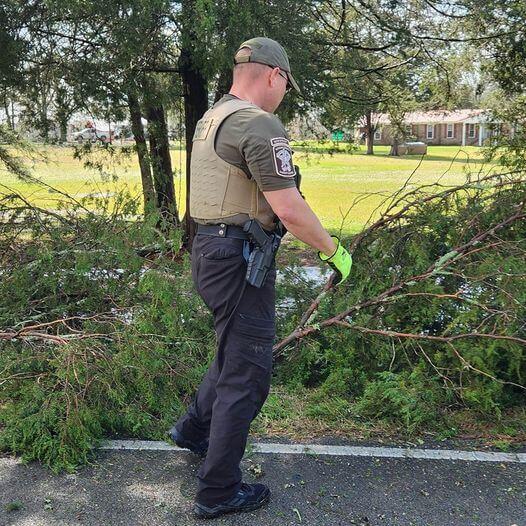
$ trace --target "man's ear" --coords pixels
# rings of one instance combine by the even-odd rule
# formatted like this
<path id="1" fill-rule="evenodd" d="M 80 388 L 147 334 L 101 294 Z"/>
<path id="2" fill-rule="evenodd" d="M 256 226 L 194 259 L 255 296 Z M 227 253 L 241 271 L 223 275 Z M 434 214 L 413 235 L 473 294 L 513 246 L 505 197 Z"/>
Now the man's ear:
<path id="1" fill-rule="evenodd" d="M 275 67 L 277 68 L 273 68 L 270 72 L 269 81 L 271 86 L 274 87 L 277 81 L 278 83 L 279 79 L 276 78 L 279 76 L 279 68 Z"/>

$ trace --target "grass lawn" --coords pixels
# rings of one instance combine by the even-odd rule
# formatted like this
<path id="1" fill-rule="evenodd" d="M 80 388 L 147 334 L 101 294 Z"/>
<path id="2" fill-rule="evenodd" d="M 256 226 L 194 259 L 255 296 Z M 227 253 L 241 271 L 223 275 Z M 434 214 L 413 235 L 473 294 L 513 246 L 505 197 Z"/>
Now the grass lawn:
<path id="1" fill-rule="evenodd" d="M 464 181 L 468 172 L 486 172 L 495 167 L 484 163 L 481 150 L 476 147 L 429 147 L 427 156 L 421 162 L 421 156 L 392 157 L 388 155 L 389 147 L 375 147 L 375 156 L 367 156 L 363 147 L 355 153 L 314 154 L 300 151 L 295 155 L 295 161 L 302 169 L 305 196 L 326 227 L 332 230 L 339 230 L 343 223 L 343 231 L 355 232 L 361 229 L 370 217 L 378 215 L 377 207 L 389 196 L 401 188 L 410 176 L 409 187 L 435 183 L 440 179 L 442 185 L 453 185 Z"/>
<path id="2" fill-rule="evenodd" d="M 397 191 L 412 174 L 410 185 L 429 184 L 439 181 L 445 186 L 464 181 L 466 172 L 478 172 L 487 173 L 494 165 L 485 164 L 482 158 L 482 149 L 475 147 L 430 146 L 423 161 L 420 156 L 392 157 L 388 156 L 389 147 L 375 147 L 375 156 L 367 156 L 363 147 L 351 152 L 341 147 L 339 151 L 331 152 L 326 145 L 308 145 L 302 144 L 293 145 L 295 163 L 300 166 L 302 175 L 302 190 L 307 200 L 326 228 L 336 233 L 342 227 L 345 234 L 359 231 L 370 217 L 378 214 L 377 208 L 385 198 Z M 73 158 L 73 148 L 49 146 L 43 149 L 48 157 L 48 163 L 38 162 L 34 165 L 34 174 L 46 183 L 79 198 L 93 193 L 110 196 L 124 186 L 139 197 L 141 192 L 139 167 L 134 156 L 108 168 L 104 178 L 97 171 L 84 168 L 82 162 Z M 46 208 L 56 208 L 61 195 L 33 185 L 22 183 L 12 176 L 3 174 L 1 183 L 22 193 L 33 203 Z M 180 215 L 184 213 L 185 194 L 184 181 L 181 177 L 180 168 L 185 169 L 185 153 L 175 146 L 171 151 L 175 177 L 175 186 Z M 0 192 L 7 191 L 1 185 Z"/>

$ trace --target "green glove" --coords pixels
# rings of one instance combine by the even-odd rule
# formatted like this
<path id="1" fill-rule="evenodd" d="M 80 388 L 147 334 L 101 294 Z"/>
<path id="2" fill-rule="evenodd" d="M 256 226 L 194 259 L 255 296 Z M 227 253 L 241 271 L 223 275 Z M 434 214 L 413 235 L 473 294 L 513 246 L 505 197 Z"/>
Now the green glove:
<path id="1" fill-rule="evenodd" d="M 318 255 L 321 260 L 327 262 L 332 269 L 338 274 L 334 283 L 335 285 L 343 283 L 347 278 L 349 276 L 352 264 L 352 258 L 346 249 L 342 246 L 338 237 L 336 236 L 331 236 L 337 245 L 336 251 L 330 256 L 328 256 L 322 252 L 318 252 Z"/>

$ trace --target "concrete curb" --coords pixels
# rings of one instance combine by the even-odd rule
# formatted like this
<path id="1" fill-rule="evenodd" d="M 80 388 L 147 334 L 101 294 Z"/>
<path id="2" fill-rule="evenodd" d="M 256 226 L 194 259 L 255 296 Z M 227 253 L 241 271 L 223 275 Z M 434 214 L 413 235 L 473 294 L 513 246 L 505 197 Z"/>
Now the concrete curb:
<path id="1" fill-rule="evenodd" d="M 424 459 L 433 460 L 454 460 L 488 462 L 526 463 L 526 453 L 515 453 L 448 450 L 403 448 L 391 447 L 339 446 L 312 444 L 253 443 L 250 447 L 253 452 L 267 454 L 296 454 L 342 456 Z M 164 442 L 158 441 L 124 440 L 110 440 L 103 443 L 100 449 L 107 450 L 146 450 L 169 451 L 183 451 L 182 449 Z"/>

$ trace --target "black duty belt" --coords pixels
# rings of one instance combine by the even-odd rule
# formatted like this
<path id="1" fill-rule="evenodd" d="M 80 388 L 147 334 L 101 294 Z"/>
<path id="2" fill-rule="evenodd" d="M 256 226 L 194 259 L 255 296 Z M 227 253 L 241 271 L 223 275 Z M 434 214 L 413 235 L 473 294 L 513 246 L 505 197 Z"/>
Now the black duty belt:
<path id="1" fill-rule="evenodd" d="M 245 232 L 244 233 L 243 227 L 236 225 L 227 225 L 222 223 L 217 225 L 209 225 L 197 224 L 197 234 L 202 235 L 214 236 L 219 237 L 225 237 L 242 239 L 247 240 L 249 239 L 249 235 Z"/>

